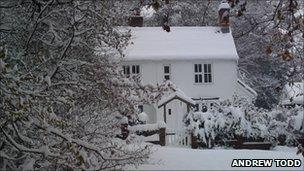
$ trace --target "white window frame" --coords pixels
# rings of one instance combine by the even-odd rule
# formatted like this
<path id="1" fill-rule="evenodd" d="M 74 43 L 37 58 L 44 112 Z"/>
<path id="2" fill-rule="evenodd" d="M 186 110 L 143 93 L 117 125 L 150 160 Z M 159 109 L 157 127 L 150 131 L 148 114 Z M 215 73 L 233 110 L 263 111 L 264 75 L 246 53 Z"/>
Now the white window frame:
<path id="1" fill-rule="evenodd" d="M 203 71 L 202 73 L 203 69 L 203 65 L 200 63 L 195 63 L 194 66 L 194 83 L 197 84 L 202 84 L 203 82 Z"/>
<path id="2" fill-rule="evenodd" d="M 128 76 L 133 75 L 139 75 L 141 72 L 141 66 L 138 64 L 126 64 L 128 65 L 123 65 L 122 68 L 123 68 L 122 71 L 123 69 L 123 74 L 128 77 Z"/>
<path id="3" fill-rule="evenodd" d="M 203 64 L 203 71 L 204 75 L 203 80 L 205 81 L 202 81 L 206 84 L 209 84 L 213 82 L 212 65 L 211 63 L 207 63 Z"/>
<path id="4" fill-rule="evenodd" d="M 130 65 L 124 65 L 122 66 L 123 70 L 123 74 L 127 76 L 131 74 L 130 70 L 131 72 L 130 67 Z M 128 72 L 128 73 L 127 74 L 127 72 Z"/>
<path id="5" fill-rule="evenodd" d="M 213 67 L 213 63 L 209 62 L 203 62 L 205 63 L 197 62 L 195 63 L 193 63 L 194 79 L 194 84 L 213 84 L 214 80 Z M 198 69 L 196 71 L 196 65 L 198 65 Z M 205 66 L 207 66 L 207 71 L 206 73 Z M 209 72 L 208 70 L 208 66 L 210 67 Z M 208 80 L 210 79 L 211 81 Z M 199 67 L 200 66 L 202 67 Z"/>
<path id="6" fill-rule="evenodd" d="M 132 68 L 131 73 L 131 74 L 135 75 L 133 74 L 140 74 L 140 65 L 136 65 L 138 64 L 134 65 L 130 65 L 130 68 Z"/>
<path id="7" fill-rule="evenodd" d="M 168 65 L 163 65 L 163 77 L 164 81 L 169 80 L 171 80 L 171 65 L 170 64 Z M 165 73 L 165 67 L 169 67 L 169 72 L 167 73 Z M 168 78 L 170 79 L 166 79 L 166 76 L 170 77 Z"/>

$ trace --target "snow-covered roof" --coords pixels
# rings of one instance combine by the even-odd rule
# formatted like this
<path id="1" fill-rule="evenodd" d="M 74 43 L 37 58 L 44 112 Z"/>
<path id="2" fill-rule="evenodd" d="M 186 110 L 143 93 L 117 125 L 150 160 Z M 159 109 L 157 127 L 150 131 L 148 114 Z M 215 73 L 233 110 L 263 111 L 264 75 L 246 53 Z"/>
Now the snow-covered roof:
<path id="1" fill-rule="evenodd" d="M 167 96 L 163 97 L 158 103 L 158 107 L 160 108 L 161 107 L 165 104 L 175 99 L 178 99 L 184 102 L 189 104 L 194 105 L 197 103 L 189 97 L 183 92 L 181 90 L 177 90 L 173 92 L 172 92 Z"/>
<path id="2" fill-rule="evenodd" d="M 230 5 L 228 4 L 229 3 L 224 1 L 222 2 L 221 3 L 219 6 L 218 10 L 225 9 L 230 9 Z"/>
<path id="3" fill-rule="evenodd" d="M 281 102 L 284 104 L 303 104 L 304 102 L 304 82 L 295 82 L 292 84 L 288 84 L 284 86 L 284 91 L 286 94 L 286 98 Z"/>
<path id="4" fill-rule="evenodd" d="M 126 48 L 125 53 L 126 56 L 125 61 L 148 60 L 176 60 L 215 59 L 219 59 L 238 60 L 238 55 L 235 46 L 233 38 L 231 32 L 227 33 L 222 33 L 220 27 L 171 27 L 171 31 L 169 32 L 164 31 L 161 27 L 130 27 L 132 36 L 131 41 L 132 43 Z"/>

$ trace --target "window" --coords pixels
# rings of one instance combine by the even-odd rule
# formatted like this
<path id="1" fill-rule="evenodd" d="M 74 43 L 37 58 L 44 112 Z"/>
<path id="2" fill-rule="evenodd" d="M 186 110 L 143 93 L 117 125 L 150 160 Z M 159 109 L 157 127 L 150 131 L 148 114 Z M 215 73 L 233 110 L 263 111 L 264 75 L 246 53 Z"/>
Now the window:
<path id="1" fill-rule="evenodd" d="M 164 68 L 164 80 L 170 80 L 170 66 L 169 65 L 165 65 Z"/>
<path id="2" fill-rule="evenodd" d="M 140 70 L 139 72 L 140 68 L 139 65 L 132 65 L 132 74 L 139 74 Z"/>
<path id="3" fill-rule="evenodd" d="M 211 64 L 203 64 L 205 65 L 199 64 L 194 64 L 194 82 L 197 83 L 211 83 L 212 81 L 212 73 Z M 202 71 L 202 67 L 204 67 L 203 69 Z"/>
<path id="4" fill-rule="evenodd" d="M 168 109 L 168 114 L 171 115 L 171 109 Z"/>
<path id="5" fill-rule="evenodd" d="M 130 75 L 130 66 L 123 66 L 123 71 L 124 75 Z"/>
<path id="6" fill-rule="evenodd" d="M 195 64 L 194 71 L 195 69 L 195 83 L 202 83 L 202 64 Z"/>
<path id="7" fill-rule="evenodd" d="M 204 64 L 204 83 L 211 83 L 212 81 L 211 66 L 211 64 Z"/>
<path id="8" fill-rule="evenodd" d="M 140 72 L 140 66 L 138 65 L 124 65 L 123 68 L 123 74 L 129 76 L 127 75 L 134 74 L 139 74 Z"/>

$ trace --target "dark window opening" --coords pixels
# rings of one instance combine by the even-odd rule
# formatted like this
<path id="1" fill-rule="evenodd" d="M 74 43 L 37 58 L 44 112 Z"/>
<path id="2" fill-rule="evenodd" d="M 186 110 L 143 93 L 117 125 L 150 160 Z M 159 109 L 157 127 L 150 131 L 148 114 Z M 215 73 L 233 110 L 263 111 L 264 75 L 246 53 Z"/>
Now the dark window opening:
<path id="1" fill-rule="evenodd" d="M 164 66 L 164 73 L 170 73 L 170 67 L 168 66 Z"/>
<path id="2" fill-rule="evenodd" d="M 164 66 L 164 80 L 170 80 L 170 67 L 171 66 L 168 65 Z"/>
<path id="3" fill-rule="evenodd" d="M 171 109 L 168 109 L 168 114 L 171 115 Z"/>
<path id="4" fill-rule="evenodd" d="M 195 72 L 197 73 L 198 72 L 202 72 L 202 64 L 195 64 Z"/>

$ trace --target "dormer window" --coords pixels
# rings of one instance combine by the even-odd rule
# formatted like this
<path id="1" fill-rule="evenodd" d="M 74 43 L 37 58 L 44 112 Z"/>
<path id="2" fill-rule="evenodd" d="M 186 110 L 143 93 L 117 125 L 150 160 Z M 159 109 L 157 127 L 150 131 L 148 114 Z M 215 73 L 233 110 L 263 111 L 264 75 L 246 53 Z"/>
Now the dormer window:
<path id="1" fill-rule="evenodd" d="M 123 68 L 123 74 L 127 76 L 129 76 L 131 73 L 131 75 L 135 75 L 140 73 L 140 66 L 138 65 L 124 65 Z"/>
<path id="2" fill-rule="evenodd" d="M 170 69 L 171 71 L 170 66 L 171 65 L 165 65 L 164 68 L 164 80 L 170 80 L 171 78 L 170 73 L 171 73 Z"/>

